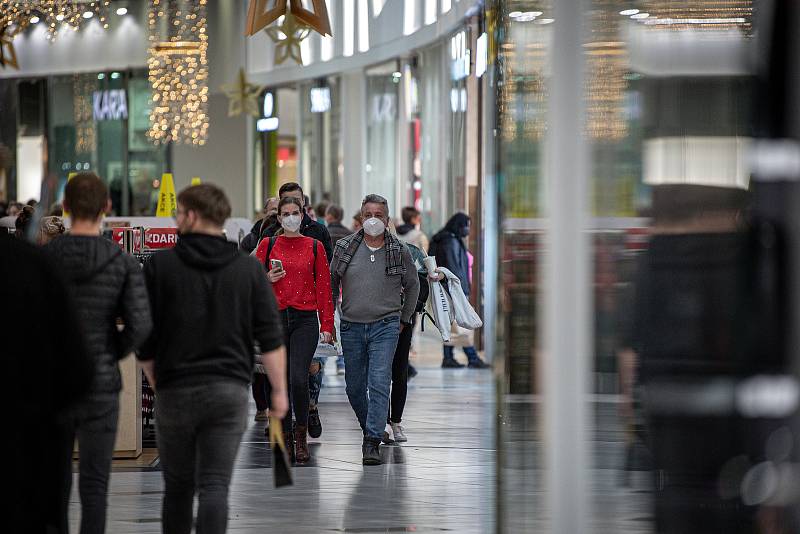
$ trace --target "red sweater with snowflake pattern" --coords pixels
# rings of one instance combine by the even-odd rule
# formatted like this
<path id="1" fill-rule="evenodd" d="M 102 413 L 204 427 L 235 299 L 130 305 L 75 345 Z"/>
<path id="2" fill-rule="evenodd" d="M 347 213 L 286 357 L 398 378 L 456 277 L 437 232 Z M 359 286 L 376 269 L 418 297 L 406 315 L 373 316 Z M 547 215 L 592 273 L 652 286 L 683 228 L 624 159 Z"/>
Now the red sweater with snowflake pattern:
<path id="1" fill-rule="evenodd" d="M 330 272 L 324 247 L 317 241 L 305 236 L 291 238 L 282 235 L 277 237 L 268 259 L 266 255 L 270 239 L 263 239 L 257 248 L 256 257 L 270 269 L 269 259 L 280 259 L 287 276 L 272 285 L 280 310 L 291 308 L 304 311 L 318 311 L 321 332 L 334 332 L 334 309 L 331 295 Z M 315 269 L 313 245 L 317 247 L 316 264 Z"/>

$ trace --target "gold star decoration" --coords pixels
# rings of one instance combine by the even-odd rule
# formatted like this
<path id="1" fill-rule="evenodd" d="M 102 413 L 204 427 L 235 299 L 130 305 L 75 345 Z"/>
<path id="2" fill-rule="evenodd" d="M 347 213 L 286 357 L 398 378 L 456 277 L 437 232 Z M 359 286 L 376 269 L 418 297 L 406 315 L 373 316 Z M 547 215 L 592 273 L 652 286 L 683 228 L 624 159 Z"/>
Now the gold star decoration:
<path id="1" fill-rule="evenodd" d="M 232 117 L 240 115 L 244 112 L 255 117 L 260 117 L 258 100 L 263 88 L 263 87 L 250 83 L 247 79 L 244 69 L 240 69 L 235 83 L 222 86 L 222 90 L 225 92 L 229 99 L 229 105 L 228 116 Z"/>
<path id="2" fill-rule="evenodd" d="M 278 26 L 272 26 L 264 30 L 275 44 L 275 64 L 283 64 L 289 58 L 294 59 L 297 64 L 302 65 L 302 60 L 300 43 L 310 35 L 311 28 L 302 23 L 298 23 L 292 14 L 287 12 Z"/>
<path id="3" fill-rule="evenodd" d="M 311 0 L 312 10 L 304 9 L 301 0 L 251 0 L 248 11 L 248 17 L 245 35 L 251 36 L 278 19 L 282 15 L 292 15 L 305 25 L 323 35 L 331 35 L 331 29 L 325 0 Z M 269 6 L 272 1 L 276 3 L 270 10 Z M 287 11 L 287 1 L 290 5 Z"/>
<path id="4" fill-rule="evenodd" d="M 0 32 L 0 67 L 7 67 L 19 69 L 19 66 L 13 42 L 13 37 L 8 36 L 4 27 Z"/>

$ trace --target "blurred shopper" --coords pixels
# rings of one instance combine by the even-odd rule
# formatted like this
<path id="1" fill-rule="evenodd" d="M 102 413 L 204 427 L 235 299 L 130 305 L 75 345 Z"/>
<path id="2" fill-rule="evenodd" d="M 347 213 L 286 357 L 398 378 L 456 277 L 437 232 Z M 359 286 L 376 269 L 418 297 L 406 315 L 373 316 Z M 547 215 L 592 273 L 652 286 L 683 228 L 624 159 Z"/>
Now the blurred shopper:
<path id="1" fill-rule="evenodd" d="M 240 249 L 248 254 L 253 252 L 264 235 L 273 235 L 278 226 L 277 217 L 277 210 L 278 198 L 272 197 L 267 200 L 263 211 L 265 216 L 256 222 L 248 235 L 244 237 L 240 244 Z"/>
<path id="2" fill-rule="evenodd" d="M 353 215 L 352 222 L 352 229 L 353 233 L 360 231 L 362 228 L 362 223 L 363 219 L 360 211 Z"/>
<path id="3" fill-rule="evenodd" d="M 346 393 L 363 431 L 362 460 L 365 465 L 377 465 L 381 463 L 379 448 L 384 432 L 389 406 L 389 394 L 393 359 L 401 330 L 410 328 L 419 290 L 417 271 L 408 248 L 386 229 L 389 221 L 389 209 L 387 199 L 377 195 L 369 195 L 362 201 L 363 230 L 337 242 L 334 258 L 331 263 L 333 295 L 335 299 L 342 292 L 340 332 L 346 363 Z"/>
<path id="4" fill-rule="evenodd" d="M 4 441 L 8 451 L 5 483 L 12 492 L 11 505 L 3 518 L 4 532 L 68 533 L 67 515 L 72 474 L 72 460 L 74 437 L 71 428 L 72 412 L 78 404 L 83 404 L 91 386 L 94 373 L 92 355 L 85 349 L 72 298 L 58 270 L 43 251 L 0 231 L 0 300 L 14 305 L 7 308 L 0 322 L 0 337 L 3 341 L 4 371 Z"/>
<path id="5" fill-rule="evenodd" d="M 422 251 L 427 253 L 429 246 L 429 241 L 427 236 L 420 230 L 421 220 L 421 214 L 415 207 L 404 207 L 401 212 L 403 224 L 397 227 L 397 233 L 399 238 L 406 243 L 413 245 Z"/>
<path id="6" fill-rule="evenodd" d="M 15 223 L 15 234 L 18 239 L 28 239 L 30 227 L 33 222 L 35 214 L 35 208 L 34 208 L 26 204 L 17 216 Z"/>
<path id="7" fill-rule="evenodd" d="M 325 250 L 326 257 L 329 262 L 333 254 L 333 249 L 329 233 L 325 226 L 312 219 L 309 215 L 309 209 L 313 214 L 313 208 L 309 205 L 308 196 L 304 194 L 300 185 L 294 182 L 290 182 L 283 185 L 279 190 L 279 199 L 282 200 L 287 197 L 294 197 L 303 202 L 303 208 L 305 212 L 299 231 L 301 235 L 315 239 L 321 242 Z M 276 226 L 269 236 L 275 235 L 280 226 Z"/>
<path id="8" fill-rule="evenodd" d="M 457 213 L 451 217 L 443 229 L 434 236 L 430 244 L 429 255 L 435 257 L 438 266 L 446 268 L 459 278 L 464 294 L 469 298 L 471 291 L 471 268 L 469 254 L 464 240 L 469 236 L 471 223 L 469 216 L 463 213 Z M 479 356 L 472 344 L 471 340 L 460 342 L 467 357 L 469 368 L 480 369 L 491 368 Z M 460 368 L 464 366 L 454 359 L 454 343 L 445 343 L 442 365 L 443 368 Z"/>
<path id="9" fill-rule="evenodd" d="M 304 212 L 302 202 L 294 196 L 285 196 L 279 203 L 279 220 L 282 226 L 278 236 L 262 240 L 255 255 L 268 268 L 268 278 L 273 286 L 284 329 L 284 342 L 288 357 L 288 380 L 290 396 L 290 406 L 284 421 L 285 441 L 291 453 L 294 442 L 296 461 L 303 463 L 310 459 L 307 441 L 309 410 L 309 372 L 318 342 L 333 343 L 334 322 L 333 303 L 331 296 L 329 265 L 322 244 L 315 239 L 299 234 Z M 293 412 L 296 421 L 293 428 L 292 419 Z"/>
<path id="10" fill-rule="evenodd" d="M 41 218 L 39 225 L 39 231 L 37 237 L 37 244 L 41 245 L 45 245 L 65 233 L 65 227 L 61 217 L 51 216 Z"/>
<path id="11" fill-rule="evenodd" d="M 22 204 L 18 202 L 11 202 L 9 206 L 7 215 L 10 216 L 15 217 L 21 212 L 23 208 L 23 204 Z"/>
<path id="12" fill-rule="evenodd" d="M 352 234 L 353 232 L 341 223 L 344 216 L 344 211 L 342 207 L 337 205 L 330 205 L 327 209 L 326 214 L 327 228 L 331 236 L 332 243 L 334 247 L 339 240 Z M 343 355 L 336 358 L 337 375 L 343 375 L 345 372 L 345 361 Z"/>
<path id="13" fill-rule="evenodd" d="M 758 221 L 750 228 L 742 223 L 749 198 L 747 190 L 684 184 L 655 186 L 653 193 L 653 229 L 648 248 L 641 261 L 634 308 L 634 344 L 640 359 L 638 370 L 648 438 L 658 482 L 655 488 L 655 531 L 660 534 L 695 532 L 749 533 L 754 532 L 798 532 L 797 519 L 785 523 L 780 520 L 787 503 L 796 503 L 797 477 L 784 485 L 780 475 L 759 474 L 786 466 L 794 438 L 789 437 L 785 457 L 775 453 L 775 436 L 788 432 L 790 421 L 767 408 L 762 399 L 778 393 L 784 371 L 782 340 L 788 323 L 783 322 L 787 293 L 780 267 L 787 253 L 785 235 L 774 224 Z"/>
<path id="14" fill-rule="evenodd" d="M 76 409 L 72 419 L 72 431 L 77 438 L 80 453 L 79 466 L 79 490 L 81 502 L 81 533 L 100 533 L 105 532 L 108 483 L 119 415 L 119 394 L 122 384 L 118 361 L 134 352 L 150 333 L 152 325 L 147 295 L 139 263 L 114 243 L 100 236 L 103 215 L 110 207 L 109 191 L 102 180 L 92 173 L 81 173 L 70 180 L 65 189 L 64 204 L 72 219 L 71 233 L 51 242 L 45 249 L 66 278 L 75 300 L 78 318 L 94 367 L 94 373 L 89 397 Z M 118 319 L 122 320 L 123 330 L 118 330 Z"/>
<path id="15" fill-rule="evenodd" d="M 392 364 L 392 377 L 390 407 L 388 422 L 389 427 L 386 432 L 385 442 L 408 442 L 402 422 L 402 418 L 407 398 L 409 375 L 412 368 L 409 363 L 409 357 L 414 329 L 416 325 L 416 314 L 423 312 L 429 293 L 428 273 L 424 265 L 425 253 L 414 245 L 406 244 L 417 270 L 420 289 L 417 298 L 415 312 L 412 316 L 411 326 L 403 329 L 400 333 Z M 434 276 L 439 279 L 440 274 Z"/>
<path id="16" fill-rule="evenodd" d="M 8 212 L 8 202 L 0 200 L 0 218 L 7 216 Z"/>
<path id="17" fill-rule="evenodd" d="M 156 393 L 156 432 L 165 484 L 161 527 L 165 533 L 187 534 L 192 530 L 195 489 L 199 495 L 196 530 L 203 533 L 221 533 L 226 531 L 228 518 L 228 489 L 242 436 L 247 426 L 248 392 L 253 366 L 252 348 L 257 341 L 272 385 L 271 411 L 275 417 L 285 416 L 288 404 L 285 385 L 285 353 L 282 346 L 280 322 L 274 296 L 261 267 L 255 259 L 242 254 L 223 236 L 223 226 L 232 209 L 223 190 L 211 184 L 200 184 L 183 190 L 178 196 L 176 216 L 179 238 L 175 248 L 155 254 L 144 268 L 156 327 L 140 354 L 141 365 Z"/>
<path id="18" fill-rule="evenodd" d="M 353 233 L 352 231 L 342 224 L 342 222 L 344 215 L 344 211 L 342 207 L 337 205 L 330 205 L 327 209 L 325 217 L 328 231 L 331 237 L 332 245 L 335 246 L 338 241 L 343 238 L 348 236 Z"/>
<path id="19" fill-rule="evenodd" d="M 328 207 L 331 205 L 329 201 L 323 200 L 317 204 L 314 208 L 316 218 L 314 219 L 327 227 L 327 221 L 326 216 Z"/>

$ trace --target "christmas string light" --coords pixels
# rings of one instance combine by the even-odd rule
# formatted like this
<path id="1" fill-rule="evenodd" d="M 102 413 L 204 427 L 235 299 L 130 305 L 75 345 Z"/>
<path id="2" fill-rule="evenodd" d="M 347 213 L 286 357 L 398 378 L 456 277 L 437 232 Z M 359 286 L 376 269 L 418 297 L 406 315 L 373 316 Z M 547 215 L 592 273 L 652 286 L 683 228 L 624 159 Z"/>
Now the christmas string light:
<path id="1" fill-rule="evenodd" d="M 63 27 L 76 31 L 94 19 L 98 20 L 103 29 L 108 29 L 108 16 L 110 0 L 81 1 L 77 0 L 26 0 L 20 1 L 0 0 L 0 27 L 7 36 L 13 37 L 22 32 L 32 24 L 43 24 L 47 32 L 47 39 L 52 42 Z"/>
<path id="2" fill-rule="evenodd" d="M 149 79 L 152 89 L 152 110 L 150 116 L 151 127 L 147 135 L 157 145 L 173 142 L 203 146 L 207 141 L 209 125 L 208 108 L 208 64 L 207 59 L 208 37 L 206 25 L 206 0 L 151 0 L 148 16 L 149 38 L 148 63 Z"/>

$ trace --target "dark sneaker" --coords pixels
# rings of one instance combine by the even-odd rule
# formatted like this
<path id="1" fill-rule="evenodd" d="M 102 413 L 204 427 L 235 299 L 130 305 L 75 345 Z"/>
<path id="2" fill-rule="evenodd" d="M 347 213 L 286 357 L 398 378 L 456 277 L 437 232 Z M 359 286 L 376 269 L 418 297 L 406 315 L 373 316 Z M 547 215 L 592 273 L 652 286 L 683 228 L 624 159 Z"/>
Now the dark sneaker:
<path id="1" fill-rule="evenodd" d="M 468 367 L 472 369 L 487 369 L 491 368 L 491 365 L 486 363 L 482 360 L 479 359 L 471 362 L 469 362 Z"/>
<path id="2" fill-rule="evenodd" d="M 254 420 L 257 422 L 263 421 L 267 421 L 268 419 L 268 415 L 267 410 L 260 410 L 262 411 L 257 411 Z"/>
<path id="3" fill-rule="evenodd" d="M 418 372 L 414 366 L 410 365 L 409 364 L 408 371 L 408 381 L 409 381 L 418 375 Z"/>
<path id="4" fill-rule="evenodd" d="M 322 426 L 320 418 L 318 409 L 314 409 L 309 412 L 308 421 L 308 435 L 312 438 L 316 439 L 320 437 L 322 433 Z"/>
<path id="5" fill-rule="evenodd" d="M 464 366 L 465 365 L 461 364 L 454 359 L 453 359 L 445 358 L 447 359 L 443 359 L 441 366 L 443 368 L 463 368 Z"/>
<path id="6" fill-rule="evenodd" d="M 380 454 L 380 441 L 369 438 L 365 438 L 362 447 L 362 453 L 363 457 L 362 461 L 363 465 L 381 465 L 382 462 Z"/>

